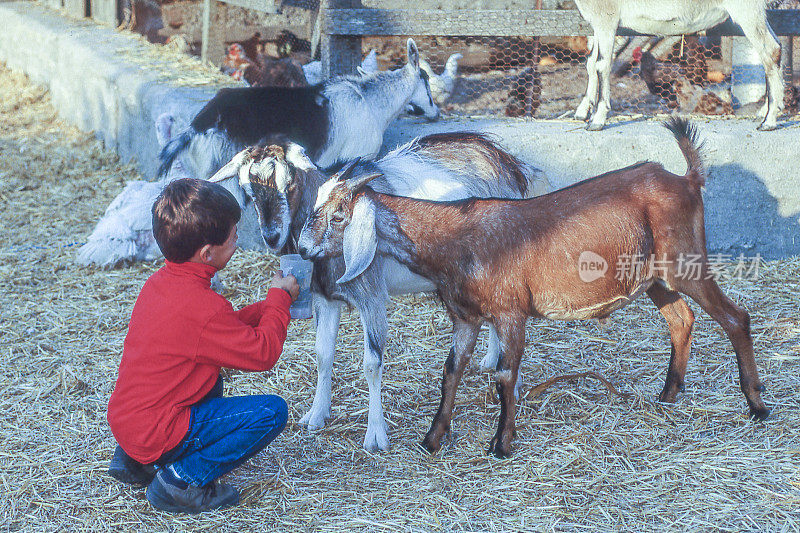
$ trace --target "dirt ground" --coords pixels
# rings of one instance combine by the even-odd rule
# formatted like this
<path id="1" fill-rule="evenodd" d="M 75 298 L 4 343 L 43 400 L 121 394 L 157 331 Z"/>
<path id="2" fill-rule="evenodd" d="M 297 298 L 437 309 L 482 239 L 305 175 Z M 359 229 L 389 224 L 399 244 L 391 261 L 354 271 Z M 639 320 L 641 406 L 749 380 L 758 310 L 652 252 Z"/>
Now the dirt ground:
<path id="1" fill-rule="evenodd" d="M 106 402 L 113 388 L 130 311 L 143 281 L 163 262 L 141 263 L 109 270 L 80 267 L 74 261 L 76 246 L 84 241 L 109 202 L 136 173 L 89 135 L 58 120 L 46 91 L 0 65 L 0 306 L 0 491 L 0 528 L 7 531 L 344 531 L 665 531 L 800 531 L 800 264 L 796 259 L 762 263 L 758 280 L 724 279 L 723 290 L 750 311 L 758 365 L 773 415 L 763 424 L 747 420 L 745 400 L 739 391 L 735 357 L 720 327 L 693 305 L 697 317 L 685 391 L 672 406 L 653 401 L 663 383 L 670 351 L 666 327 L 653 305 L 642 299 L 616 315 L 611 328 L 576 322 L 530 322 L 522 375 L 527 386 L 566 373 L 593 371 L 604 376 L 629 397 L 615 397 L 593 378 L 558 384 L 534 398 L 526 385 L 518 406 L 518 437 L 513 458 L 501 461 L 484 454 L 499 414 L 490 374 L 469 368 L 457 396 L 452 439 L 437 456 L 430 456 L 418 446 L 438 404 L 441 369 L 448 350 L 450 325 L 439 303 L 426 297 L 397 298 L 389 310 L 390 335 L 387 349 L 383 397 L 393 447 L 386 453 L 369 453 L 360 448 L 366 424 L 367 394 L 361 367 L 361 329 L 356 311 L 344 311 L 334 375 L 332 419 L 326 428 L 313 434 L 296 423 L 309 407 L 316 378 L 313 331 L 309 321 L 291 323 L 284 354 L 274 370 L 265 374 L 227 373 L 227 394 L 278 393 L 290 404 L 290 421 L 284 433 L 266 450 L 225 479 L 243 492 L 240 507 L 199 516 L 173 516 L 150 509 L 142 489 L 121 485 L 105 474 L 115 444 L 105 421 Z M 273 256 L 240 250 L 225 272 L 226 295 L 237 308 L 259 297 L 277 263 Z"/>

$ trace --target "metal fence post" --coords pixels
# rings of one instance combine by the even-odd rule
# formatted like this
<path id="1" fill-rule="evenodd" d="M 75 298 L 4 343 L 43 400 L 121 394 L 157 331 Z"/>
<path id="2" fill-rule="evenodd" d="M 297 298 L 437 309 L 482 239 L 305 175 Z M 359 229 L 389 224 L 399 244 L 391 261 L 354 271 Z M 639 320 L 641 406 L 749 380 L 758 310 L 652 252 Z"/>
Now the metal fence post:
<path id="1" fill-rule="evenodd" d="M 327 0 L 322 16 L 326 17 L 321 44 L 321 55 L 323 75 L 327 78 L 337 75 L 354 73 L 361 60 L 362 50 L 362 36 L 340 35 L 331 35 L 328 31 L 327 9 L 362 8 L 360 0 Z"/>

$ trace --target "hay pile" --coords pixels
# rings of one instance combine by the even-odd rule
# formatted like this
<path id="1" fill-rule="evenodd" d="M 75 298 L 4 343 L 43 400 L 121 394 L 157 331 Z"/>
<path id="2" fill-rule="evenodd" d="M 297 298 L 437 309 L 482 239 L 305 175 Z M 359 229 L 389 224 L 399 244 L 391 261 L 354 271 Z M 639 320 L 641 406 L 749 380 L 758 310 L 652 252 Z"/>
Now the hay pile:
<path id="1" fill-rule="evenodd" d="M 58 121 L 44 91 L 0 66 L 0 125 L 0 408 L 3 414 L 0 435 L 0 523 L 11 531 L 124 530 L 299 531 L 357 529 L 366 531 L 501 530 L 745 530 L 798 531 L 800 519 L 800 260 L 764 263 L 758 281 L 724 281 L 724 291 L 751 311 L 757 359 L 773 413 L 765 425 L 747 420 L 732 350 L 721 329 L 699 310 L 685 393 L 671 406 L 654 402 L 665 376 L 670 351 L 666 327 L 655 308 L 645 298 L 616 315 L 612 328 L 601 329 L 590 323 L 530 323 L 523 374 L 526 385 L 518 414 L 519 434 L 513 459 L 502 461 L 484 455 L 499 414 L 489 374 L 468 370 L 457 397 L 452 442 L 433 458 L 417 447 L 438 404 L 441 369 L 448 350 L 449 323 L 439 304 L 424 297 L 398 298 L 389 310 L 390 330 L 384 378 L 384 401 L 393 447 L 388 453 L 370 454 L 360 448 L 366 424 L 367 394 L 361 368 L 361 326 L 356 312 L 344 312 L 334 374 L 333 418 L 324 430 L 313 434 L 295 424 L 311 403 L 316 376 L 310 321 L 292 323 L 284 355 L 272 373 L 262 374 L 229 373 L 228 392 L 235 394 L 278 392 L 290 405 L 290 426 L 266 451 L 227 478 L 244 493 L 241 507 L 196 517 L 176 517 L 151 510 L 142 490 L 121 485 L 104 474 L 115 443 L 105 423 L 105 406 L 113 387 L 129 314 L 141 284 L 160 264 L 139 264 L 106 272 L 74 264 L 75 242 L 82 243 L 110 200 L 136 172 L 102 149 L 94 139 Z M 251 252 L 238 252 L 226 271 L 227 296 L 237 307 L 253 301 L 265 289 L 276 258 Z M 620 399 L 594 378 L 557 384 L 532 399 L 530 386 L 556 375 L 596 371 L 630 397 Z"/>

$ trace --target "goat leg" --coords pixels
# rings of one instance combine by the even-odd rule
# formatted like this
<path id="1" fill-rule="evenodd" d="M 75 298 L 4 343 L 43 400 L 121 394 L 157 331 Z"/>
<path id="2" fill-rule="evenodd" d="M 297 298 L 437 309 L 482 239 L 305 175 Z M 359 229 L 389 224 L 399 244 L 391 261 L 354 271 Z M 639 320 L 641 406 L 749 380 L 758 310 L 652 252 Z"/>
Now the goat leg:
<path id="1" fill-rule="evenodd" d="M 300 424 L 307 425 L 309 429 L 314 430 L 324 427 L 326 419 L 330 417 L 331 411 L 332 371 L 335 353 L 335 345 L 340 323 L 341 311 L 341 304 L 326 299 L 321 296 L 315 294 L 314 299 L 316 334 L 317 380 L 312 408 L 300 419 Z"/>
<path id="2" fill-rule="evenodd" d="M 441 449 L 441 440 L 449 432 L 456 391 L 467 363 L 471 356 L 475 346 L 479 329 L 479 323 L 473 324 L 454 319 L 453 345 L 445 364 L 442 381 L 442 394 L 439 407 L 430 428 L 422 442 L 422 446 L 432 454 Z"/>
<path id="3" fill-rule="evenodd" d="M 386 309 L 383 300 L 377 298 L 359 301 L 359 310 L 364 330 L 364 355 L 363 366 L 369 394 L 369 406 L 367 428 L 363 444 L 364 449 L 371 451 L 380 450 L 388 450 L 389 446 L 386 423 L 381 401 L 381 385 L 383 364 L 383 354 L 386 342 L 386 335 L 388 328 Z"/>
<path id="4" fill-rule="evenodd" d="M 671 339 L 671 356 L 665 385 L 658 399 L 663 402 L 674 402 L 678 393 L 684 390 L 684 381 L 688 359 L 691 351 L 692 332 L 694 321 L 694 315 L 688 305 L 677 292 L 669 290 L 659 283 L 655 283 L 647 291 L 648 295 L 658 308 L 668 323 Z"/>
<path id="5" fill-rule="evenodd" d="M 516 404 L 515 386 L 517 382 L 520 363 L 524 345 L 524 329 L 525 319 L 522 317 L 515 320 L 508 320 L 496 323 L 501 341 L 501 350 L 495 375 L 496 387 L 501 403 L 501 408 L 497 431 L 489 444 L 488 453 L 492 453 L 499 458 L 505 458 L 511 455 L 511 443 L 516 435 L 515 416 Z"/>
<path id="6" fill-rule="evenodd" d="M 712 278 L 699 280 L 675 280 L 680 283 L 676 288 L 689 296 L 699 304 L 725 331 L 734 348 L 736 355 L 740 381 L 740 387 L 745 396 L 749 406 L 750 416 L 758 420 L 766 419 L 770 412 L 761 398 L 761 392 L 765 390 L 760 380 L 754 357 L 753 345 L 750 328 L 750 318 L 749 314 L 726 297 Z"/>

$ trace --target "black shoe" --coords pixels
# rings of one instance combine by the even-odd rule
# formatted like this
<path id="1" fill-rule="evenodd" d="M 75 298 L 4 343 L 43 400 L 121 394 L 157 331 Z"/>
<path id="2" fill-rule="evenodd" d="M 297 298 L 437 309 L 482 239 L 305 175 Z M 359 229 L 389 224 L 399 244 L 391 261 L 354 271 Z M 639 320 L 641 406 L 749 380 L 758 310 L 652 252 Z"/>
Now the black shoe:
<path id="1" fill-rule="evenodd" d="M 146 497 L 153 507 L 160 510 L 175 513 L 196 513 L 219 509 L 238 504 L 239 500 L 239 494 L 237 490 L 229 485 L 213 482 L 203 487 L 198 487 L 188 484 L 185 488 L 181 488 L 168 481 L 162 468 L 147 488 Z"/>
<path id="2" fill-rule="evenodd" d="M 147 485 L 151 483 L 155 476 L 156 468 L 151 465 L 144 465 L 136 461 L 127 455 L 121 447 L 117 445 L 108 469 L 109 475 L 122 482 L 130 484 Z"/>

